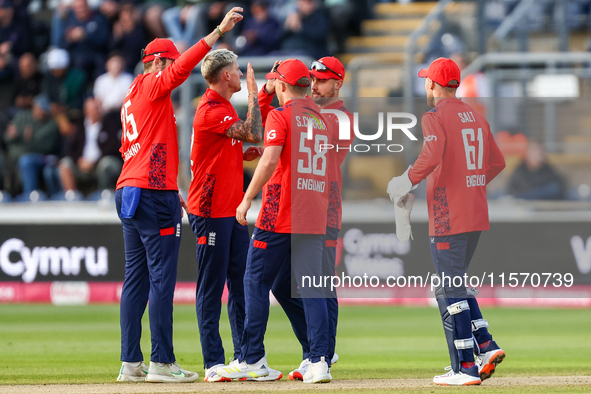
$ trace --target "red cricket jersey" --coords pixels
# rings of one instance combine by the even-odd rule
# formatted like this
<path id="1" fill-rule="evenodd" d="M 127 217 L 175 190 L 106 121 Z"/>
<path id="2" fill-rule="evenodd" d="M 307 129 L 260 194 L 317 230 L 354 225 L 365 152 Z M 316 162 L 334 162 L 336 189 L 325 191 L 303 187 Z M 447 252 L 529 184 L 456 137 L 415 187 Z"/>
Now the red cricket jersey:
<path id="1" fill-rule="evenodd" d="M 120 149 L 124 162 L 116 187 L 118 189 L 128 185 L 147 189 L 170 190 L 178 190 L 177 183 L 179 153 L 176 121 L 170 96 L 171 92 L 189 77 L 192 70 L 211 48 L 202 40 L 183 54 L 171 65 L 160 72 L 140 75 L 136 77 L 126 96 L 121 110 L 122 130 L 122 144 Z"/>
<path id="2" fill-rule="evenodd" d="M 336 143 L 334 148 L 335 152 L 335 161 L 333 161 L 333 168 L 330 174 L 330 187 L 327 226 L 333 228 L 341 229 L 342 217 L 342 174 L 340 166 L 348 153 L 354 138 L 353 124 L 353 114 L 346 109 L 342 100 L 339 100 L 324 107 L 324 109 L 335 109 L 344 112 L 349 118 L 351 128 L 349 140 L 340 140 L 338 127 L 334 129 L 334 134 L 333 139 Z M 335 121 L 338 125 L 338 120 L 335 115 Z M 339 149 L 336 148 L 338 143 Z"/>
<path id="3" fill-rule="evenodd" d="M 422 120 L 424 143 L 421 153 L 409 172 L 409 178 L 414 185 L 427 177 L 427 193 L 429 213 L 429 236 L 444 236 L 467 232 L 489 230 L 489 224 L 486 185 L 500 173 L 505 166 L 504 158 L 495 141 L 488 123 L 484 117 L 467 104 L 457 99 L 441 99 L 435 108 L 423 115 Z"/>
<path id="4" fill-rule="evenodd" d="M 320 144 L 332 144 L 334 121 L 320 114 L 320 110 L 310 97 L 288 101 L 285 105 L 269 112 L 266 122 L 264 140 L 265 146 L 283 146 L 278 164 L 272 176 L 263 189 L 263 203 L 255 226 L 263 230 L 277 233 L 326 234 L 329 187 L 329 171 L 330 149 L 320 149 Z M 313 139 L 307 139 L 307 122 L 314 122 Z"/>
<path id="5" fill-rule="evenodd" d="M 188 207 L 191 214 L 208 218 L 234 217 L 243 197 L 243 146 L 242 141 L 227 137 L 227 131 L 231 125 L 240 120 L 232 104 L 214 90 L 208 89 L 200 100 L 193 123 L 191 158 L 192 179 L 187 200 Z"/>

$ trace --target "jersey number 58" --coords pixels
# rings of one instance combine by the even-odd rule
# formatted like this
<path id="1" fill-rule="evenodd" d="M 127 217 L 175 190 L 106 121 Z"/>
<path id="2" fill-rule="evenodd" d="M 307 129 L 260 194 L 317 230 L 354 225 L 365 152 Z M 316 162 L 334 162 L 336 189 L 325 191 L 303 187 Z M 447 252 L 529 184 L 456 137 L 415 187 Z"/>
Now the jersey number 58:
<path id="1" fill-rule="evenodd" d="M 328 142 L 328 137 L 320 134 L 316 134 L 314 140 L 314 151 L 316 154 L 312 155 L 312 148 L 306 146 L 305 141 L 306 143 L 308 132 L 301 132 L 300 137 L 299 152 L 307 154 L 307 160 L 299 159 L 297 169 L 298 173 L 308 174 L 313 173 L 314 175 L 323 176 L 326 174 L 326 157 L 327 149 L 325 148 Z"/>

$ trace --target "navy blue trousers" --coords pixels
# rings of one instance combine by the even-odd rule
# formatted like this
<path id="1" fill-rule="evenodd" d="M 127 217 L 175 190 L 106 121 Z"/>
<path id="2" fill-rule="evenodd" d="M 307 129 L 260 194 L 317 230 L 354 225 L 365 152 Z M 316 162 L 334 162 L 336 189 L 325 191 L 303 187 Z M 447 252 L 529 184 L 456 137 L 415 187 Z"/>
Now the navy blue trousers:
<path id="1" fill-rule="evenodd" d="M 299 295 L 296 297 L 292 297 L 293 294 L 298 292 L 296 281 L 292 281 L 293 270 L 290 263 L 282 265 L 282 266 L 272 287 L 273 294 L 284 310 L 291 324 L 295 335 L 302 347 L 303 353 L 303 359 L 310 358 L 310 345 L 307 336 L 307 328 L 302 300 Z M 329 364 L 335 352 L 337 326 L 338 318 L 338 303 L 336 291 L 331 291 L 330 285 L 325 288 L 325 293 L 328 315 L 329 338 L 328 343 L 328 359 L 326 360 Z M 335 228 L 327 227 L 327 231 L 322 254 L 322 276 L 327 277 L 331 277 L 335 275 L 336 256 L 336 244 L 338 237 L 339 229 Z"/>
<path id="2" fill-rule="evenodd" d="M 120 305 L 121 343 L 121 360 L 127 362 L 144 361 L 140 346 L 142 328 L 141 321 L 149 299 L 149 313 L 152 351 L 150 360 L 163 363 L 175 362 L 173 347 L 173 299 L 177 274 L 177 266 L 181 232 L 181 207 L 177 191 L 168 191 L 141 189 L 141 196 L 134 216 L 130 218 L 121 218 L 122 188 L 116 191 L 116 207 L 123 226 L 126 265 Z"/>
<path id="3" fill-rule="evenodd" d="M 321 276 L 323 235 L 308 235 L 273 233 L 256 228 L 250 243 L 244 282 L 245 287 L 246 309 L 245 328 L 239 360 L 251 364 L 256 362 L 265 355 L 264 339 L 269 313 L 269 293 L 283 265 L 291 262 L 298 286 L 302 285 L 301 280 L 302 276 L 310 275 Z M 310 358 L 312 362 L 318 362 L 322 356 L 328 358 L 328 313 L 323 289 L 307 289 L 302 294 L 302 301 L 307 329 L 307 337 L 310 344 Z"/>
<path id="4" fill-rule="evenodd" d="M 431 251 L 436 270 L 440 277 L 461 277 L 466 273 L 472 258 L 476 250 L 481 232 L 477 231 L 446 236 L 429 237 Z M 472 326 L 471 321 L 481 319 L 482 315 L 476 299 L 467 295 L 466 284 L 455 286 L 444 279 L 443 285 L 448 302 L 452 304 L 466 299 L 470 307 L 470 311 L 463 311 L 454 316 L 456 339 L 467 339 L 472 337 Z M 473 333 L 478 343 L 484 343 L 492 338 L 485 327 Z M 466 349 L 459 352 L 461 361 L 473 361 L 473 351 Z"/>
<path id="5" fill-rule="evenodd" d="M 310 346 L 307 335 L 307 327 L 303 303 L 301 297 L 292 297 L 293 294 L 298 292 L 295 280 L 292 280 L 292 267 L 289 255 L 287 261 L 282 264 L 275 280 L 272 286 L 271 291 L 285 312 L 292 326 L 293 332 L 300 343 L 302 347 L 302 359 L 310 358 Z"/>
<path id="6" fill-rule="evenodd" d="M 198 274 L 196 296 L 196 310 L 205 369 L 220 364 L 225 364 L 224 350 L 219 331 L 219 323 L 222 305 L 222 295 L 226 282 L 228 287 L 228 311 L 234 349 L 234 359 L 239 357 L 241 338 L 244 330 L 245 310 L 244 287 L 244 277 L 249 241 L 248 228 L 239 224 L 234 217 L 222 218 L 206 218 L 189 214 L 189 220 L 193 231 L 197 238 L 197 250 Z"/>
<path id="7" fill-rule="evenodd" d="M 335 275 L 336 265 L 336 248 L 339 232 L 338 228 L 327 227 L 323 254 L 322 266 L 323 276 L 327 276 L 331 277 Z M 330 287 L 325 287 L 325 296 L 328 310 L 329 326 L 329 360 L 332 359 L 335 352 L 338 316 L 338 298 L 337 300 L 336 290 L 332 291 Z"/>

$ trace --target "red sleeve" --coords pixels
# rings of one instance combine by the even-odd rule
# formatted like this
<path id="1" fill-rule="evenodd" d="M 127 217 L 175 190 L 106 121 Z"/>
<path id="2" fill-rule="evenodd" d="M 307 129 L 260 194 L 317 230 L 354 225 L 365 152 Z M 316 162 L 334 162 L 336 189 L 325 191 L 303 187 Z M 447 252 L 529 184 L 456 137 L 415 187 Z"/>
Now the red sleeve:
<path id="1" fill-rule="evenodd" d="M 487 166 L 486 179 L 487 184 L 493 180 L 505 167 L 505 160 L 489 128 L 488 133 L 488 141 L 489 153 Z"/>
<path id="2" fill-rule="evenodd" d="M 267 117 L 270 111 L 275 108 L 270 106 L 274 96 L 274 94 L 267 93 L 266 88 L 266 83 L 259 92 L 258 97 L 259 104 L 261 111 L 262 123 L 265 127 Z"/>
<path id="3" fill-rule="evenodd" d="M 211 48 L 201 39 L 199 42 L 191 47 L 185 52 L 170 66 L 159 72 L 150 74 L 144 81 L 145 92 L 151 101 L 155 100 L 169 93 L 184 82 L 190 75 L 192 71 L 196 66 L 205 56 Z"/>
<path id="4" fill-rule="evenodd" d="M 285 146 L 285 141 L 286 143 L 288 125 L 284 117 L 278 109 L 269 112 L 268 119 L 265 127 L 264 140 L 264 146 Z"/>
<path id="5" fill-rule="evenodd" d="M 204 130 L 212 133 L 226 135 L 229 128 L 236 122 L 240 120 L 234 113 L 231 109 L 224 105 L 218 105 L 213 107 L 207 108 L 203 117 L 204 121 L 203 124 L 210 126 Z"/>
<path id="6" fill-rule="evenodd" d="M 422 151 L 410 170 L 408 176 L 414 186 L 419 183 L 424 179 L 441 163 L 446 143 L 446 137 L 442 127 L 439 121 L 434 113 L 426 112 L 422 118 L 422 125 L 424 141 Z"/>

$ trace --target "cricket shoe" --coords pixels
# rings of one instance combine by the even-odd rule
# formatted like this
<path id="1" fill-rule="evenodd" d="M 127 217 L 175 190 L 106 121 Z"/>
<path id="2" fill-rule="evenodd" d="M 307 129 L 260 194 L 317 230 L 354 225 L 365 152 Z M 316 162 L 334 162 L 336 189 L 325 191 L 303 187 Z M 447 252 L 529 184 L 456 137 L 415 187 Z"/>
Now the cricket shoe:
<path id="1" fill-rule="evenodd" d="M 443 375 L 436 376 L 433 378 L 433 382 L 438 385 L 450 386 L 465 385 L 481 385 L 481 380 L 478 373 L 478 368 L 475 364 L 473 367 L 469 368 L 460 367 L 460 371 L 457 373 L 452 370 L 451 366 L 444 368 L 450 371 Z"/>
<path id="2" fill-rule="evenodd" d="M 320 361 L 315 363 L 311 363 L 306 372 L 303 376 L 303 383 L 328 383 L 332 381 L 332 377 L 327 363 L 326 362 L 324 357 L 321 357 Z"/>
<path id="3" fill-rule="evenodd" d="M 484 349 L 480 349 L 480 353 L 477 357 L 476 362 L 481 380 L 485 380 L 491 377 L 494 373 L 497 365 L 502 362 L 506 355 L 504 351 L 498 347 L 498 346 L 495 342 L 491 340 L 490 344 Z"/>
<path id="4" fill-rule="evenodd" d="M 311 364 L 310 359 L 306 357 L 301 363 L 299 367 L 293 371 L 290 372 L 288 376 L 289 380 L 303 380 L 303 377 L 307 371 Z"/>
<path id="5" fill-rule="evenodd" d="M 333 365 L 337 363 L 339 359 L 339 357 L 337 353 L 334 353 L 332 358 L 331 361 L 331 365 Z"/>
<path id="6" fill-rule="evenodd" d="M 268 368 L 269 374 L 266 376 L 259 377 L 255 378 L 251 377 L 245 378 L 240 379 L 240 380 L 251 381 L 257 381 L 261 382 L 268 381 L 273 381 L 280 380 L 283 376 L 281 371 L 275 370 L 269 367 Z"/>
<path id="7" fill-rule="evenodd" d="M 117 376 L 117 381 L 122 382 L 144 382 L 148 373 L 148 366 L 142 361 L 139 362 L 122 362 L 122 366 L 118 378 Z"/>
<path id="8" fill-rule="evenodd" d="M 217 374 L 216 369 L 225 365 L 223 364 L 217 364 L 205 370 L 205 374 L 204 381 L 207 382 L 213 383 L 214 382 L 231 382 L 232 379 L 223 377 Z"/>
<path id="9" fill-rule="evenodd" d="M 244 360 L 238 363 L 234 361 L 228 365 L 219 367 L 216 370 L 217 374 L 223 377 L 231 379 L 258 378 L 268 376 L 270 373 L 265 355 L 259 361 L 253 364 L 249 364 Z"/>
<path id="10" fill-rule="evenodd" d="M 148 373 L 145 382 L 162 383 L 188 383 L 196 381 L 199 377 L 198 373 L 188 371 L 180 367 L 179 363 L 160 363 L 151 361 Z"/>

